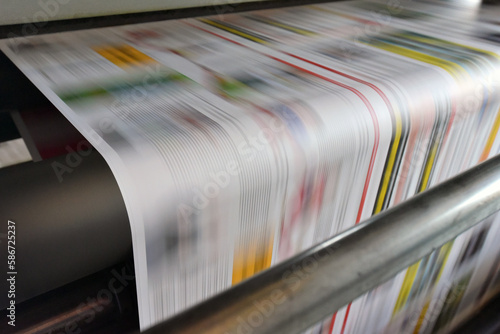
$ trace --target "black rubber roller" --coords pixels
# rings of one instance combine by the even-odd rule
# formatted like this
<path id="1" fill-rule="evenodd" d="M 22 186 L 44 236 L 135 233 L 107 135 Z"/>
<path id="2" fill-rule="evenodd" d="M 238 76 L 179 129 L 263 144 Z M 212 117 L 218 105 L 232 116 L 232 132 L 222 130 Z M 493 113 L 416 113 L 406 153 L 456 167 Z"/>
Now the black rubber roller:
<path id="1" fill-rule="evenodd" d="M 11 276 L 15 276 L 15 302 L 18 303 L 111 266 L 125 259 L 131 252 L 131 236 L 129 222 L 122 196 L 113 175 L 105 161 L 96 151 L 81 157 L 77 165 L 68 166 L 65 156 L 39 162 L 31 162 L 0 169 L 0 257 L 2 272 L 0 276 L 0 309 L 4 309 L 11 303 L 7 293 L 11 287 L 7 279 Z M 15 227 L 15 263 L 13 267 L 8 267 L 8 234 L 9 219 Z M 15 275 L 8 274 L 15 271 Z"/>

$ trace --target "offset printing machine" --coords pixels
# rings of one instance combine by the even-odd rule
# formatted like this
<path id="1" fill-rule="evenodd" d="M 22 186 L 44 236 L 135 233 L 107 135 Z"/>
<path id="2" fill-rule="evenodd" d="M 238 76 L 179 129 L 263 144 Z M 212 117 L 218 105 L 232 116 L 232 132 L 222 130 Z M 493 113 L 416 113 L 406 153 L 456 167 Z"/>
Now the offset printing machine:
<path id="1" fill-rule="evenodd" d="M 15 66 L 6 56 L 0 53 L 0 143 L 8 143 L 21 139 L 30 155 L 0 167 L 0 245 L 3 249 L 7 239 L 7 226 L 3 223 L 11 219 L 24 222 L 17 226 L 16 263 L 18 275 L 15 282 L 16 304 L 16 329 L 6 325 L 9 304 L 6 293 L 11 287 L 5 276 L 9 271 L 3 250 L 1 258 L 2 278 L 0 285 L 1 333 L 21 332 L 34 333 L 131 333 L 139 331 L 130 228 L 127 213 L 120 191 L 113 175 L 104 159 Z M 0 0 L 0 38 L 46 33 L 223 13 L 301 4 L 313 1 L 259 1 L 255 2 L 223 1 L 109 1 L 104 4 L 94 1 L 65 2 L 57 0 L 44 2 L 45 10 L 41 12 L 36 2 L 26 0 L 14 2 Z M 456 332 L 469 333 L 471 328 L 488 333 L 498 332 L 496 325 L 499 300 L 492 302 L 473 319 Z M 168 326 L 156 330 L 169 333 Z M 210 306 L 202 307 L 199 312 L 206 312 Z M 224 299 L 217 299 L 218 304 L 224 304 Z M 188 322 L 190 318 L 186 317 L 179 320 Z M 228 301 L 235 298 L 227 294 Z M 251 288 L 251 283 L 242 288 Z"/>
<path id="2" fill-rule="evenodd" d="M 14 159 L 9 166 L 0 169 L 1 198 L 0 210 L 1 220 L 16 219 L 26 223 L 17 227 L 17 249 L 16 262 L 19 274 L 16 279 L 17 324 L 14 330 L 3 320 L 0 325 L 0 332 L 13 332 L 32 329 L 34 333 L 71 333 L 74 327 L 90 333 L 130 332 L 138 330 L 138 321 L 130 228 L 127 214 L 119 188 L 111 171 L 102 157 L 71 124 L 15 66 L 4 54 L 0 52 L 0 142 L 5 143 L 21 138 L 29 152 L 29 156 L 19 158 L 20 164 Z M 62 1 L 38 3 L 34 2 L 0 3 L 0 26 L 2 39 L 29 35 L 189 17 L 219 14 L 301 4 L 305 1 L 261 1 L 255 2 L 187 1 L 109 2 L 105 4 L 78 2 L 66 4 Z M 113 291 L 112 303 L 99 303 L 99 291 Z M 2 320 L 6 319 L 8 303 L 7 293 L 1 293 Z M 0 245 L 5 245 L 7 229 L 0 231 Z M 10 290 L 7 280 L 1 279 L 1 292 Z M 8 272 L 7 261 L 2 261 L 2 272 Z"/>

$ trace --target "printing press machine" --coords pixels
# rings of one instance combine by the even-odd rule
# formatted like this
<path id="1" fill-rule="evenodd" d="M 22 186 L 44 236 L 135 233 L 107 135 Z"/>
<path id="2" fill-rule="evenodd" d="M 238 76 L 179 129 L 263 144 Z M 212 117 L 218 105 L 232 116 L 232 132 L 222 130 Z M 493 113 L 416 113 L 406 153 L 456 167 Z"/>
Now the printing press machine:
<path id="1" fill-rule="evenodd" d="M 0 144 L 21 138 L 29 151 L 30 161 L 16 163 L 0 168 L 0 237 L 2 278 L 0 286 L 0 333 L 131 333 L 139 331 L 130 227 L 123 199 L 114 177 L 105 160 L 16 67 L 4 54 L 0 53 Z M 224 1 L 148 1 L 144 2 L 124 1 L 112 1 L 99 5 L 97 1 L 59 2 L 45 12 L 57 11 L 49 20 L 36 22 L 39 10 L 34 1 L 0 1 L 0 39 L 27 34 L 37 34 L 162 20 L 294 5 L 319 1 L 258 1 L 254 2 Z M 16 221 L 16 328 L 8 326 L 8 268 L 4 249 L 7 239 L 7 220 Z M 499 297 L 490 303 L 456 333 L 485 333 L 500 333 L 498 313 L 500 302 Z"/>

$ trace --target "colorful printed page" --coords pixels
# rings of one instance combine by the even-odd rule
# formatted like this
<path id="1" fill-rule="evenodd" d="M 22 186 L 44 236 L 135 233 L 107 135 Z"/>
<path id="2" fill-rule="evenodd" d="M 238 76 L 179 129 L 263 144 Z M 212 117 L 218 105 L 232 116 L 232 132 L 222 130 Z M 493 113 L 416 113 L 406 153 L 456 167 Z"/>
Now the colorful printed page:
<path id="1" fill-rule="evenodd" d="M 411 4 L 357 1 L 286 8 L 44 35 L 3 41 L 0 48 L 106 159 L 122 192 L 131 224 L 141 330 L 145 329 L 255 274 L 499 153 L 500 147 L 499 79 L 500 67 L 499 27 L 490 11 L 480 12 L 423 3 Z M 488 298 L 498 287 L 500 247 L 493 242 L 498 233 L 498 219 L 492 218 L 425 257 L 383 285 L 352 302 L 308 331 L 316 333 L 441 333 L 456 324 L 459 318 Z M 64 183 L 64 170 L 59 175 Z"/>

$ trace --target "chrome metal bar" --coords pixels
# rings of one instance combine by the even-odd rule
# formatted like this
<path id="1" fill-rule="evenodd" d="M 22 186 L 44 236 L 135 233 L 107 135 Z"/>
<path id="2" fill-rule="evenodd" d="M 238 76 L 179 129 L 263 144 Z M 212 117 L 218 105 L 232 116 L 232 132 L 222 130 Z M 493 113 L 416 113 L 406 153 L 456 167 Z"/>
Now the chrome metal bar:
<path id="1" fill-rule="evenodd" d="M 326 317 L 364 293 L 393 277 L 399 272 L 500 209 L 500 155 L 464 173 L 364 222 L 349 230 L 257 275 L 226 291 L 146 331 L 145 334 L 172 333 L 298 333 Z"/>

